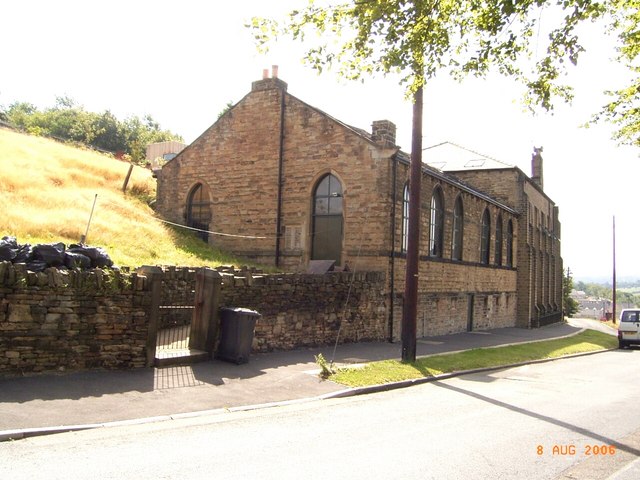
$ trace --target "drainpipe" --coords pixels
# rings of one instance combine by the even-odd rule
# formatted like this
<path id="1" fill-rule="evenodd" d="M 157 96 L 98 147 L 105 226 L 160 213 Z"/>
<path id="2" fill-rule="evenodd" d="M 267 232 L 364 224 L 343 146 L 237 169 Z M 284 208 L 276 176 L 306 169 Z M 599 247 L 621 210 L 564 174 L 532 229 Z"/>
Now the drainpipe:
<path id="1" fill-rule="evenodd" d="M 281 217 L 282 213 L 282 198 L 284 178 L 283 177 L 284 145 L 284 125 L 285 103 L 285 93 L 283 89 L 281 92 L 280 113 L 279 151 L 278 166 L 278 181 L 277 202 L 276 225 L 275 263 L 276 268 L 280 266 L 280 253 L 281 237 L 282 221 Z"/>
<path id="2" fill-rule="evenodd" d="M 388 317 L 388 329 L 389 335 L 388 340 L 389 344 L 393 342 L 394 309 L 395 286 L 394 284 L 395 270 L 395 255 L 396 209 L 396 197 L 397 191 L 396 187 L 398 159 L 396 153 L 391 157 L 392 165 L 392 197 L 391 220 L 391 247 L 389 263 L 390 277 L 389 283 L 390 289 L 390 305 Z"/>

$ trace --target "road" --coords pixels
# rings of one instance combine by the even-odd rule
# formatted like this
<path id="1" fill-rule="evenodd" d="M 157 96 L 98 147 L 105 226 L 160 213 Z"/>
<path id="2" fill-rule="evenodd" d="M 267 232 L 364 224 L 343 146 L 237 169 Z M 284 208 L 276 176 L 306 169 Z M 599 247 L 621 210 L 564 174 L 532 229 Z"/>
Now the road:
<path id="1" fill-rule="evenodd" d="M 396 479 L 592 479 L 614 478 L 618 480 L 640 479 L 640 350 L 617 351 L 461 377 L 373 395 L 306 403 L 253 411 L 224 414 L 125 427 L 115 427 L 0 443 L 0 479 L 127 478 L 250 479 Z"/>

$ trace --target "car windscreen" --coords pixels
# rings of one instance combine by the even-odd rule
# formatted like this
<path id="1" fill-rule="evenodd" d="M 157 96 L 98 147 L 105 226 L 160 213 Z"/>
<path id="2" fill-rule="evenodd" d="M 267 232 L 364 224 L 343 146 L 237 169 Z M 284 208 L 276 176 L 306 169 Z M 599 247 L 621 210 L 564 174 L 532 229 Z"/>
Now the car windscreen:
<path id="1" fill-rule="evenodd" d="M 621 317 L 621 321 L 624 322 L 637 322 L 638 320 L 638 311 L 623 311 Z"/>

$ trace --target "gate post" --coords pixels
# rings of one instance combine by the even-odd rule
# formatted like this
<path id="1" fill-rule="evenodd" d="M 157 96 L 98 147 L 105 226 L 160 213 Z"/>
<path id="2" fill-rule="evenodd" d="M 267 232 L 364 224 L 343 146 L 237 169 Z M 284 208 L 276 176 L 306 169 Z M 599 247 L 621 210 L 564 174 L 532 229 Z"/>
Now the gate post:
<path id="1" fill-rule="evenodd" d="M 197 270 L 196 275 L 195 302 L 195 307 L 191 324 L 191 329 L 189 343 L 189 348 L 205 351 L 210 354 L 213 354 L 214 345 L 217 334 L 217 323 L 218 309 L 222 278 L 219 272 L 205 267 Z"/>
<path id="2" fill-rule="evenodd" d="M 162 269 L 154 266 L 142 266 L 135 271 L 147 277 L 150 284 L 150 293 L 151 297 L 150 302 L 149 312 L 148 333 L 146 345 L 146 366 L 151 368 L 155 363 L 155 358 L 157 342 L 157 336 L 159 320 L 159 311 L 162 289 Z"/>

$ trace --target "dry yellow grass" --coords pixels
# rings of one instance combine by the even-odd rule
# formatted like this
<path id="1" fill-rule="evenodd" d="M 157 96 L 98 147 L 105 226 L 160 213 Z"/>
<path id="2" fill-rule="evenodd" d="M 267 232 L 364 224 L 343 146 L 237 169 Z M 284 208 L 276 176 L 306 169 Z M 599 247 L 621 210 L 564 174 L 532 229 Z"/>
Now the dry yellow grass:
<path id="1" fill-rule="evenodd" d="M 86 229 L 95 195 L 97 200 L 86 243 L 104 247 L 116 264 L 134 266 L 145 264 L 209 265 L 213 266 L 223 263 L 239 263 L 232 258 L 207 247 L 191 235 L 176 232 L 155 218 L 153 210 L 136 196 L 122 193 L 122 186 L 130 164 L 93 151 L 76 148 L 51 140 L 0 129 L 0 236 L 14 235 L 20 243 L 78 242 Z M 150 196 L 155 196 L 155 182 L 149 170 L 135 166 L 127 190 Z"/>

